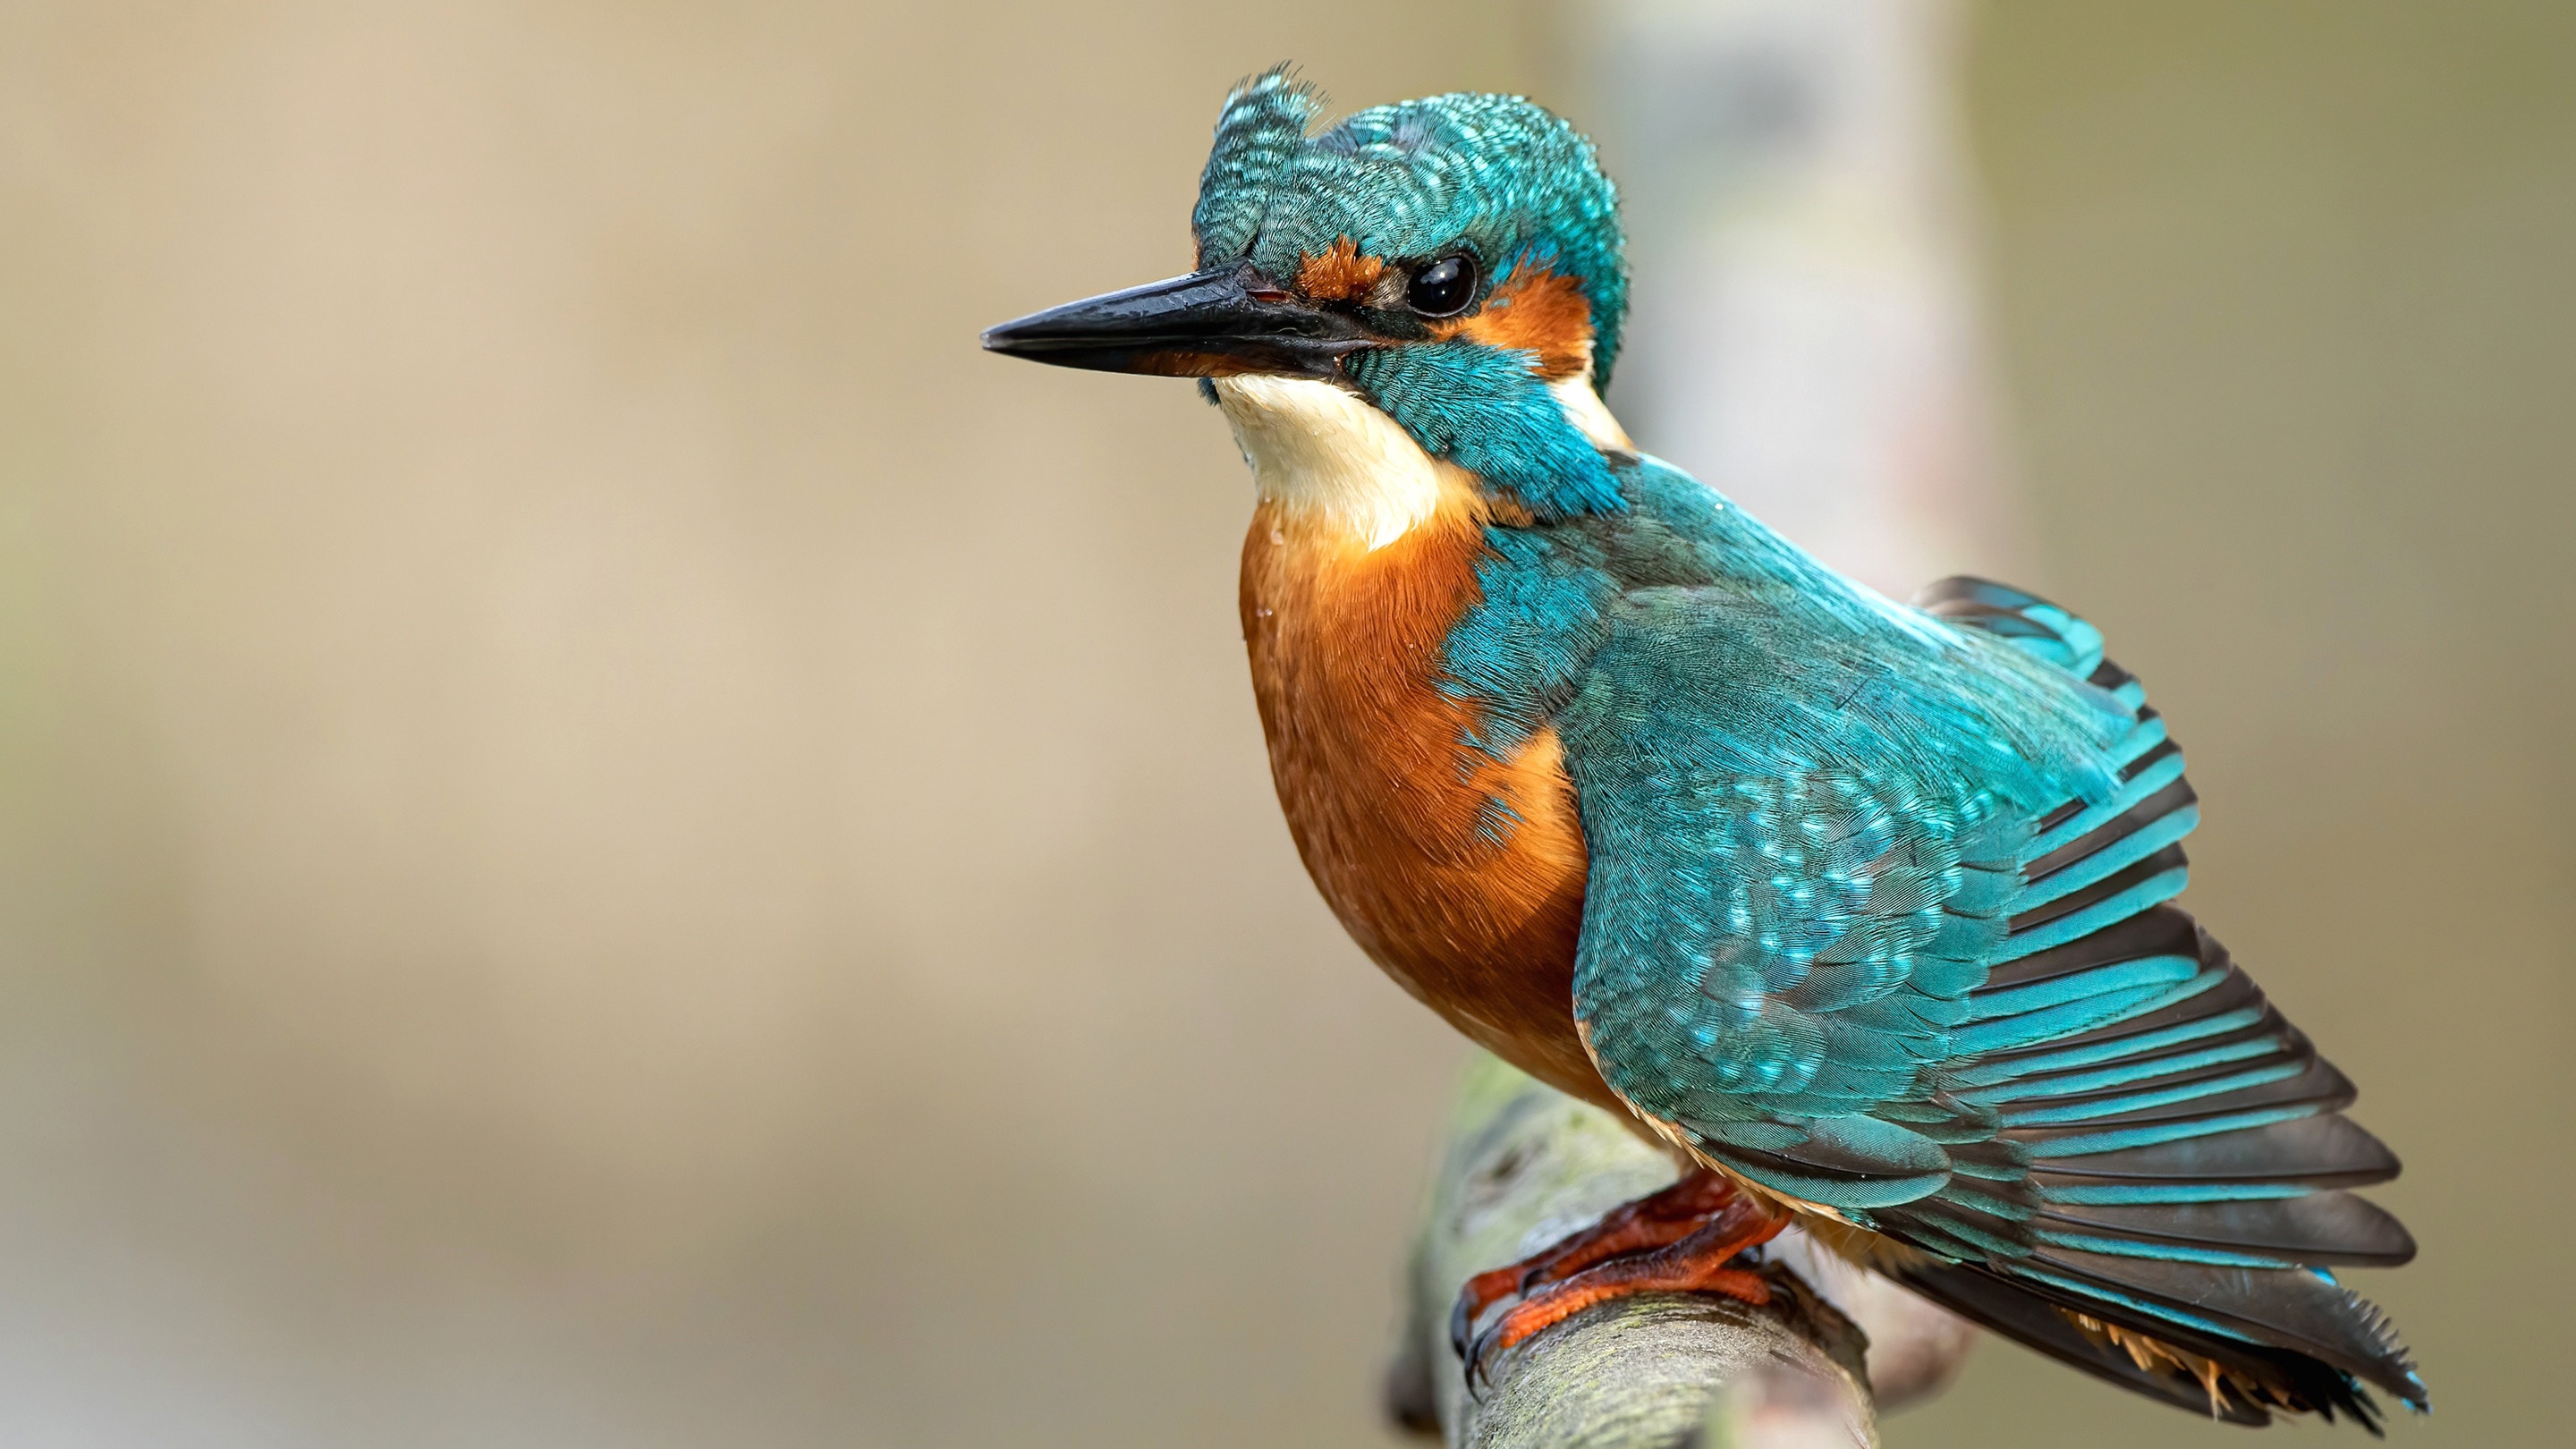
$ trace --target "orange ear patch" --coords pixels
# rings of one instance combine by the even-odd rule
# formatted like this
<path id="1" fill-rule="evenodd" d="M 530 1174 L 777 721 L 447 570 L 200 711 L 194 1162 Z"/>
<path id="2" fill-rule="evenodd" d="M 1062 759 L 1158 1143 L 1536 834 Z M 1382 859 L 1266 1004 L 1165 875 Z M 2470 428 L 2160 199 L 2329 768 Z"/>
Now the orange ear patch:
<path id="1" fill-rule="evenodd" d="M 1492 347 L 1536 353 L 1538 374 L 1551 381 L 1576 375 L 1589 367 L 1594 336 L 1588 303 L 1575 280 L 1541 267 L 1517 269 L 1494 288 L 1482 309 L 1472 316 L 1433 328 L 1434 335 L 1444 339 L 1459 336 Z"/>
<path id="2" fill-rule="evenodd" d="M 1343 235 L 1323 254 L 1303 257 L 1296 280 L 1298 287 L 1309 299 L 1351 301 L 1365 299 L 1385 273 L 1385 264 L 1380 258 L 1359 253 L 1354 240 Z"/>

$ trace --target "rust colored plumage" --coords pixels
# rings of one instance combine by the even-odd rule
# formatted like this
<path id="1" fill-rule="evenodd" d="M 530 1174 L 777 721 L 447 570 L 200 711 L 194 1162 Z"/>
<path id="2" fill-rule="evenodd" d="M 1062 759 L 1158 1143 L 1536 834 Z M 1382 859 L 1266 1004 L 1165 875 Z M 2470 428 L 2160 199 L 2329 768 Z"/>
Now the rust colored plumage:
<path id="1" fill-rule="evenodd" d="M 1499 282 L 1480 310 L 1456 322 L 1434 327 L 1434 334 L 1443 338 L 1461 336 L 1487 346 L 1536 354 L 1538 374 L 1551 381 L 1580 374 L 1590 366 L 1594 335 L 1588 302 L 1576 281 L 1545 267 L 1524 265 Z"/>
<path id="2" fill-rule="evenodd" d="M 1471 707 L 1439 690 L 1444 640 L 1452 624 L 1481 598 L 1473 569 L 1483 550 L 1484 506 L 1459 474 L 1438 514 L 1373 552 L 1327 521 L 1267 502 L 1257 510 L 1244 549 L 1240 608 L 1278 795 L 1304 861 L 1326 899 L 1361 946 L 1404 987 L 1477 1042 L 1550 1085 L 1625 1115 L 1576 1037 L 1569 1005 L 1587 857 L 1555 735 L 1542 732 L 1507 762 L 1497 762 L 1461 743 L 1473 721 Z"/>
<path id="3" fill-rule="evenodd" d="M 1431 335 L 1442 340 L 1461 338 L 1490 347 L 1533 353 L 1537 374 L 1551 381 L 1578 375 L 1590 366 L 1594 340 L 1589 303 L 1578 282 L 1542 264 L 1524 263 L 1501 280 L 1475 312 L 1454 321 L 1432 324 Z M 1392 272 L 1381 257 L 1361 252 L 1351 238 L 1344 235 L 1323 253 L 1303 256 L 1294 281 L 1298 290 L 1312 300 L 1394 307 L 1401 299 L 1403 274 Z"/>
<path id="4" fill-rule="evenodd" d="M 1370 300 L 1387 271 L 1381 258 L 1359 252 L 1353 239 L 1344 235 L 1324 253 L 1304 256 L 1295 281 L 1300 291 L 1312 300 L 1364 302 Z"/>

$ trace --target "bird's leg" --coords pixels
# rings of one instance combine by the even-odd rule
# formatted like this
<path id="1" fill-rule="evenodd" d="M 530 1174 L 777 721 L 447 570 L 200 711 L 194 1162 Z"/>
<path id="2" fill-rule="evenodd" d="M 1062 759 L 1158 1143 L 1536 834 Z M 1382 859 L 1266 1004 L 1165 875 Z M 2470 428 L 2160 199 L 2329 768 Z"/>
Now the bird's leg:
<path id="1" fill-rule="evenodd" d="M 1776 1235 L 1787 1221 L 1718 1174 L 1700 1170 L 1652 1196 L 1627 1204 L 1530 1259 L 1479 1275 L 1464 1286 L 1452 1317 L 1452 1339 L 1476 1377 L 1488 1357 L 1602 1301 L 1654 1291 L 1715 1292 L 1757 1305 L 1768 1302 L 1769 1288 L 1757 1272 L 1729 1265 L 1739 1253 Z M 1469 1346 L 1467 1333 L 1485 1309 L 1514 1291 L 1526 1295 Z"/>
<path id="2" fill-rule="evenodd" d="M 1736 1195 L 1733 1184 L 1716 1172 L 1699 1168 L 1662 1190 L 1624 1204 L 1530 1257 L 1474 1276 L 1463 1286 L 1451 1316 L 1452 1349 L 1464 1356 L 1473 1322 L 1499 1300 L 1564 1277 L 1614 1256 L 1664 1247 L 1689 1235 Z"/>

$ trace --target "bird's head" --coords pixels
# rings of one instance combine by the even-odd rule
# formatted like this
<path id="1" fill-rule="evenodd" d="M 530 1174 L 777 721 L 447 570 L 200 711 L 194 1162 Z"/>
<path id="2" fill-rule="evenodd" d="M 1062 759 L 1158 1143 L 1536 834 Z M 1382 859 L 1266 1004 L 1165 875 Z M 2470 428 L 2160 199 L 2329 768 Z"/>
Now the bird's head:
<path id="1" fill-rule="evenodd" d="M 1598 400 L 1616 355 L 1627 287 L 1615 193 L 1588 141 L 1564 121 L 1521 97 L 1459 93 L 1369 109 L 1313 132 L 1322 100 L 1282 66 L 1238 85 L 1226 99 L 1192 219 L 1199 271 L 1053 308 L 989 330 L 987 349 L 1063 366 L 1195 378 L 1229 406 L 1320 387 L 1365 404 L 1400 426 L 1426 454 L 1465 468 L 1543 516 L 1620 507 L 1600 449 L 1626 445 Z"/>

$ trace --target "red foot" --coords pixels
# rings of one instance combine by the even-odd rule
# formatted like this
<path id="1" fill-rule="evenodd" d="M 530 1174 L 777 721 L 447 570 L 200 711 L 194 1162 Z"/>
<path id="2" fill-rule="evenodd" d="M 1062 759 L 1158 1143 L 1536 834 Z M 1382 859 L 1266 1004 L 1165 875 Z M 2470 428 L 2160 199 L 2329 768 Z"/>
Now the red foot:
<path id="1" fill-rule="evenodd" d="M 1741 1252 L 1776 1235 L 1786 1223 L 1716 1173 L 1701 1170 L 1659 1192 L 1620 1207 L 1597 1222 L 1524 1261 L 1478 1275 L 1464 1286 L 1452 1316 L 1452 1342 L 1468 1363 L 1471 1381 L 1481 1378 L 1488 1358 L 1600 1302 L 1651 1291 L 1713 1292 L 1758 1305 L 1768 1302 L 1769 1287 L 1756 1271 L 1728 1266 Z M 1476 1319 L 1495 1302 L 1515 1292 L 1527 1295 L 1470 1344 L 1467 1337 Z"/>

